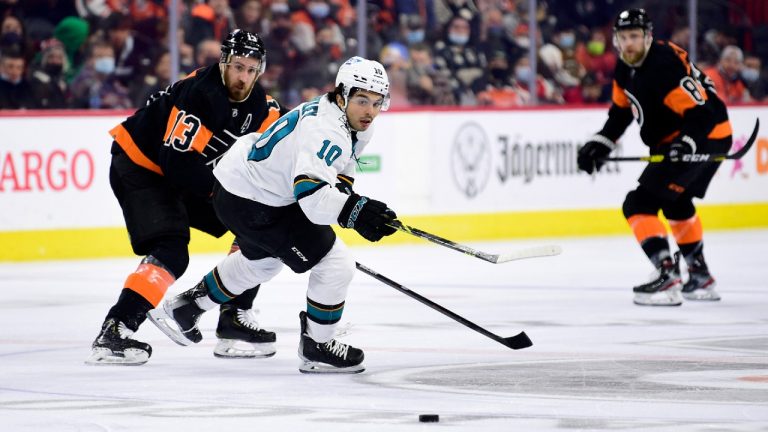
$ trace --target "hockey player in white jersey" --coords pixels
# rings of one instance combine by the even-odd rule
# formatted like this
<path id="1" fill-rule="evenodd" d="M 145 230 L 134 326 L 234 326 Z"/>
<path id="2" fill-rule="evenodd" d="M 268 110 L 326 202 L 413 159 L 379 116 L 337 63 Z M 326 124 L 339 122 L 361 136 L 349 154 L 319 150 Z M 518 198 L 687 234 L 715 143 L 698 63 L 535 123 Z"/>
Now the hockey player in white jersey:
<path id="1" fill-rule="evenodd" d="M 270 280 L 286 265 L 299 274 L 310 270 L 306 311 L 300 312 L 301 336 L 298 352 L 301 360 L 300 372 L 356 373 L 363 371 L 363 350 L 335 341 L 334 330 L 343 313 L 347 291 L 355 270 L 355 264 L 343 242 L 337 238 L 330 225 L 336 223 L 345 228 L 355 229 L 362 237 L 374 242 L 396 231 L 390 225 L 397 215 L 384 203 L 355 193 L 352 189 L 357 159 L 373 135 L 372 121 L 389 105 L 389 82 L 384 67 L 375 61 L 354 57 L 344 63 L 338 71 L 335 89 L 324 96 L 300 105 L 283 116 L 261 135 L 254 134 L 242 137 L 222 159 L 214 171 L 217 182 L 212 200 L 219 218 L 239 239 L 240 251 L 227 256 L 193 288 L 165 301 L 162 306 L 149 312 L 150 319 L 173 340 L 182 345 L 199 342 L 202 338 L 196 323 L 203 312 L 227 301 L 250 287 Z"/>

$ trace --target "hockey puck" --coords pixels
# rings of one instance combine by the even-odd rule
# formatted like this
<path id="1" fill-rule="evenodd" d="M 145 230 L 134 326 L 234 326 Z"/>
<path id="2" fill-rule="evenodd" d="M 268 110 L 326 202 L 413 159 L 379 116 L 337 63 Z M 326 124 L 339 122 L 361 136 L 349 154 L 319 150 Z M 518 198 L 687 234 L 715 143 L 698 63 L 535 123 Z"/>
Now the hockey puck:
<path id="1" fill-rule="evenodd" d="M 419 422 L 439 422 L 439 415 L 435 414 L 420 414 L 419 417 Z"/>

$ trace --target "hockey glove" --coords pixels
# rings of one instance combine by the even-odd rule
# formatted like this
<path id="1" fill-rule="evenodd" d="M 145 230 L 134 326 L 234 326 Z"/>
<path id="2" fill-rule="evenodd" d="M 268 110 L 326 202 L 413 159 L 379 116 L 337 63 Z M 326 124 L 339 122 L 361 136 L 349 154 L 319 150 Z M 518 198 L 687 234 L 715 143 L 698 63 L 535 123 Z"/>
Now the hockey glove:
<path id="1" fill-rule="evenodd" d="M 685 134 L 684 136 L 680 137 L 670 144 L 667 154 L 667 159 L 671 162 L 677 162 L 683 159 L 687 155 L 695 154 L 696 144 L 694 140 Z"/>
<path id="2" fill-rule="evenodd" d="M 595 171 L 599 171 L 603 164 L 602 158 L 607 157 L 615 147 L 615 144 L 607 138 L 599 134 L 594 136 L 578 151 L 577 162 L 578 168 L 586 173 L 591 174 Z"/>
<path id="3" fill-rule="evenodd" d="M 393 234 L 396 230 L 388 225 L 394 221 L 397 217 L 394 211 L 388 208 L 385 203 L 353 193 L 347 200 L 340 213 L 338 219 L 339 224 L 345 228 L 352 228 L 358 232 L 364 238 L 372 242 L 378 241 L 385 236 Z"/>
<path id="4" fill-rule="evenodd" d="M 353 188 L 354 179 L 340 174 L 336 176 L 339 181 L 334 186 L 343 193 L 350 196 L 353 192 L 352 186 Z"/>

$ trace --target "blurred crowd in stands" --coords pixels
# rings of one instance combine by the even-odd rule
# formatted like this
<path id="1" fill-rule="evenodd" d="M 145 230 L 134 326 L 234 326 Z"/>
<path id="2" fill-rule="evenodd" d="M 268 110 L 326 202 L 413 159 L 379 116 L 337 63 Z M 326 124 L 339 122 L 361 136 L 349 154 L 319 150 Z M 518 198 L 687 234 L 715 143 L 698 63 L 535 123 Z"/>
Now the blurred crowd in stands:
<path id="1" fill-rule="evenodd" d="M 171 76 L 171 61 L 167 41 L 169 0 L 0 0 L 0 109 L 128 109 L 144 105 L 147 97 L 197 68 L 218 62 L 221 39 L 235 27 L 260 33 L 267 48 L 267 68 L 260 81 L 267 91 L 289 108 L 329 90 L 341 61 L 358 53 L 356 0 L 178 0 L 180 21 L 178 33 L 180 76 Z M 610 102 L 612 72 L 618 56 L 612 46 L 612 22 L 619 11 L 629 7 L 645 7 L 654 22 L 654 37 L 670 40 L 689 50 L 688 0 L 538 0 L 535 14 L 538 25 L 534 42 L 529 36 L 527 0 L 378 0 L 366 2 L 367 56 L 383 62 L 390 76 L 393 107 L 430 106 L 477 106 L 510 107 L 538 104 L 585 104 Z M 729 104 L 768 101 L 768 76 L 764 66 L 768 58 L 768 0 L 698 0 L 698 26 L 697 63 L 716 84 L 719 93 Z M 528 51 L 533 47 L 537 53 L 535 78 Z"/>

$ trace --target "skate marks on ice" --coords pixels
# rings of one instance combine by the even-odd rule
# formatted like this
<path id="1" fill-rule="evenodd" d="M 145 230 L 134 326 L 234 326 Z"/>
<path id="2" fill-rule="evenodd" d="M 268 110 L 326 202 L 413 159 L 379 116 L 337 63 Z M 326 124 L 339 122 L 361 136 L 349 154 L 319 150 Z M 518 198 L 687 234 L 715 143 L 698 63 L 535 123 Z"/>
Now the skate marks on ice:
<path id="1" fill-rule="evenodd" d="M 642 357 L 612 359 L 596 358 L 521 361 L 509 363 L 472 364 L 431 367 L 371 374 L 366 380 L 382 385 L 428 391 L 485 395 L 499 395 L 568 398 L 601 400 L 699 402 L 762 404 L 768 406 L 768 366 L 765 362 L 731 361 L 720 359 L 702 360 L 666 358 L 651 359 Z"/>

